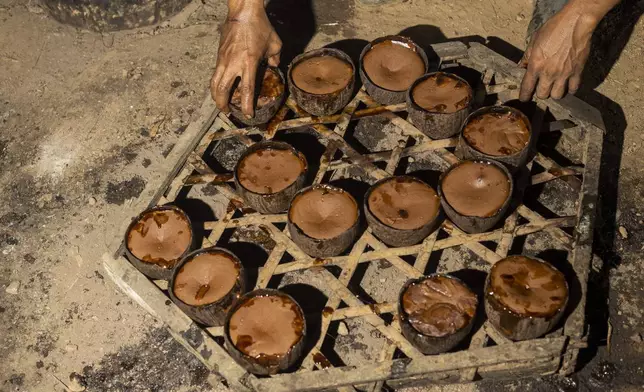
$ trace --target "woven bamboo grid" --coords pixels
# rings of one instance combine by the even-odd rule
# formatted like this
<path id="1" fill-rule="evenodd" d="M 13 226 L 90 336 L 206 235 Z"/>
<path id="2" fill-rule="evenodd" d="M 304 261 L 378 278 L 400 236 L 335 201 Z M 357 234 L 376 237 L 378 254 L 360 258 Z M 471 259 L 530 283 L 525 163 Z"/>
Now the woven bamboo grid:
<path id="1" fill-rule="evenodd" d="M 402 336 L 397 320 L 395 303 L 364 303 L 348 286 L 359 264 L 385 259 L 407 278 L 423 276 L 433 252 L 454 247 L 464 247 L 491 265 L 507 255 L 515 239 L 544 230 L 557 242 L 558 247 L 572 253 L 571 258 L 585 258 L 581 262 L 571 261 L 582 287 L 582 300 L 585 294 L 587 248 L 582 255 L 573 252 L 578 245 L 586 245 L 591 227 L 584 226 L 594 210 L 584 198 L 595 181 L 585 181 L 586 170 L 578 165 L 562 166 L 539 151 L 533 161 L 546 170 L 531 176 L 531 186 L 558 179 L 564 180 L 580 197 L 577 215 L 546 218 L 522 203 L 509 214 L 501 228 L 478 234 L 466 234 L 448 220 L 420 244 L 406 247 L 390 248 L 378 240 L 369 229 L 360 234 L 352 248 L 343 255 L 324 259 L 310 258 L 292 242 L 286 230 L 280 229 L 286 221 L 286 214 L 261 215 L 244 207 L 243 201 L 233 190 L 231 173 L 215 173 L 204 160 L 204 155 L 211 144 L 234 136 L 247 145 L 254 143 L 250 136 L 259 134 L 263 140 L 269 140 L 282 130 L 304 127 L 314 131 L 325 148 L 314 182 L 319 183 L 329 178 L 329 174 L 353 166 L 360 166 L 373 182 L 393 175 L 401 159 L 431 153 L 449 165 L 459 161 L 452 151 L 458 138 L 431 140 L 399 114 L 405 110 L 405 104 L 380 106 L 361 90 L 340 114 L 324 117 L 311 116 L 303 112 L 290 97 L 266 128 L 237 128 L 224 114 L 219 114 L 187 158 L 186 163 L 156 202 L 160 204 L 171 202 L 183 191 L 198 184 L 211 184 L 229 200 L 224 218 L 203 223 L 210 234 L 203 240 L 202 247 L 217 245 L 225 230 L 248 226 L 260 226 L 276 243 L 258 274 L 256 288 L 266 287 L 273 276 L 308 269 L 318 274 L 331 293 L 321 314 L 320 338 L 306 356 L 297 372 L 261 379 L 246 374 L 242 386 L 259 390 L 292 390 L 322 388 L 334 386 L 343 391 L 355 390 L 349 383 L 364 384 L 368 390 L 380 391 L 386 379 L 402 378 L 410 382 L 426 373 L 445 371 L 433 379 L 455 382 L 471 381 L 481 373 L 511 375 L 514 367 L 518 372 L 526 369 L 537 373 L 570 372 L 574 366 L 578 349 L 584 346 L 583 302 L 570 314 L 565 326 L 540 339 L 517 343 L 507 340 L 486 323 L 473 333 L 469 347 L 470 359 L 454 353 L 425 357 Z M 387 338 L 376 363 L 350 369 L 354 372 L 373 374 L 345 377 L 344 373 L 333 372 L 331 363 L 321 351 L 330 323 L 350 318 L 361 318 Z M 361 154 L 344 138 L 351 121 L 376 115 L 385 116 L 401 132 L 400 144 L 389 151 Z M 515 96 L 516 85 L 499 64 L 478 69 L 482 75 L 479 87 L 485 95 L 497 94 L 499 103 Z M 530 119 L 534 130 L 560 130 L 571 127 L 596 128 L 591 122 L 568 115 L 565 119 L 544 123 L 543 113 L 549 109 L 557 115 L 563 110 L 540 101 L 538 105 L 544 111 Z M 444 64 L 468 61 L 468 50 L 462 43 L 433 46 Z M 394 356 L 398 349 L 406 359 L 405 370 L 396 373 Z M 223 327 L 205 328 L 208 337 L 223 337 Z M 342 268 L 338 278 L 324 267 L 332 265 Z M 487 48 L 478 47 L 482 54 L 505 60 Z M 586 156 L 598 141 L 587 140 Z M 390 323 L 381 318 L 383 314 L 395 315 Z M 154 281 L 158 287 L 165 290 L 168 282 Z M 290 254 L 292 261 L 282 262 L 285 254 Z M 412 264 L 401 257 L 415 256 Z M 572 234 L 562 228 L 576 228 Z M 583 231 L 577 230 L 581 221 Z M 201 355 L 202 362 L 210 362 Z M 568 119 L 576 121 L 570 125 Z"/>

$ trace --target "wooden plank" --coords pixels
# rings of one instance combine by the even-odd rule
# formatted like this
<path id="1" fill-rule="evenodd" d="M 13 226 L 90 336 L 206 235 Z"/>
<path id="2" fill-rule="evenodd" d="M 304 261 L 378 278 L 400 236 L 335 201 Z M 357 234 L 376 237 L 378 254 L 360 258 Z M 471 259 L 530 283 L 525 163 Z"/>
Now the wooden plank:
<path id="1" fill-rule="evenodd" d="M 578 204 L 578 214 L 579 218 L 574 233 L 574 247 L 569 256 L 569 260 L 579 280 L 581 290 L 579 304 L 567 318 L 564 328 L 565 334 L 573 338 L 580 339 L 585 335 L 585 308 L 586 304 L 588 275 L 592 258 L 593 229 L 595 221 L 598 198 L 599 177 L 603 136 L 603 130 L 591 126 L 586 129 L 588 140 L 585 155 L 585 171 L 582 186 L 582 190 Z M 574 349 L 571 356 L 563 363 L 562 372 L 568 374 L 574 371 L 578 350 Z"/>
<path id="2" fill-rule="evenodd" d="M 518 83 L 522 80 L 525 73 L 525 69 L 519 67 L 513 62 L 481 44 L 474 42 L 469 43 L 468 58 L 469 60 L 476 63 L 482 69 L 493 68 L 497 74 L 502 74 L 504 79 Z M 550 99 L 544 100 L 535 99 L 538 101 L 543 101 L 559 120 L 566 119 L 572 117 L 587 123 L 591 124 L 600 129 L 605 129 L 601 114 L 598 110 L 587 103 L 572 95 L 567 95 L 559 100 Z"/>
<path id="3" fill-rule="evenodd" d="M 456 60 L 464 58 L 468 56 L 468 49 L 467 45 L 462 42 L 458 41 L 448 42 L 429 45 L 443 62 L 448 61 Z"/>
<path id="4" fill-rule="evenodd" d="M 185 347 L 194 355 L 209 369 L 223 376 L 231 386 L 241 391 L 249 390 L 246 383 L 257 378 L 249 374 L 232 360 L 225 350 L 210 337 L 205 331 L 200 328 L 171 301 L 146 277 L 133 266 L 124 257 L 113 257 L 104 253 L 103 258 L 103 266 L 108 275 L 120 289 L 152 315 L 167 326 L 173 337 Z"/>
<path id="5" fill-rule="evenodd" d="M 515 362 L 558 357 L 563 350 L 566 338 L 562 337 L 551 339 L 543 339 L 514 343 L 510 349 L 506 346 L 496 346 L 443 354 L 434 356 L 426 356 L 419 360 L 399 359 L 357 366 L 347 366 L 340 368 L 333 368 L 312 372 L 289 374 L 282 374 L 266 379 L 253 379 L 250 384 L 259 392 L 271 392 L 312 391 L 342 385 L 353 385 L 367 383 L 385 379 L 398 379 L 423 374 L 430 374 L 454 370 Z"/>

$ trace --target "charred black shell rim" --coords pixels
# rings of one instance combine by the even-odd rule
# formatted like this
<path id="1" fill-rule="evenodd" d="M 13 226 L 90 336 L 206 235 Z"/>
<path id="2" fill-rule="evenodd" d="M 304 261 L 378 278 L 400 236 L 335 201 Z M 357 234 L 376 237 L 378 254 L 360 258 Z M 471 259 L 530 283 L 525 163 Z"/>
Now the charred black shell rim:
<path id="1" fill-rule="evenodd" d="M 367 81 L 377 88 L 388 92 L 397 93 L 403 93 L 407 90 L 390 90 L 380 86 L 371 80 L 364 68 L 363 64 L 364 56 L 376 45 L 382 42 L 389 41 L 395 42 L 397 41 L 408 45 L 408 47 L 419 55 L 424 63 L 425 67 L 425 72 L 427 72 L 429 66 L 429 62 L 425 51 L 411 39 L 407 37 L 399 35 L 389 35 L 374 39 L 364 47 L 360 55 L 360 70 L 361 76 L 365 76 L 363 82 Z"/>
<path id="2" fill-rule="evenodd" d="M 306 94 L 320 97 L 338 95 L 345 90 L 346 90 L 347 86 L 351 86 L 351 90 L 353 89 L 353 85 L 355 81 L 355 77 L 356 69 L 354 64 L 350 57 L 344 52 L 338 49 L 330 48 L 321 48 L 308 51 L 295 57 L 289 65 L 287 75 L 289 86 L 293 87 Z M 352 77 L 348 84 L 337 90 L 329 93 L 322 94 L 309 92 L 304 90 L 295 83 L 292 78 L 292 71 L 295 66 L 304 60 L 315 57 L 323 57 L 326 56 L 330 56 L 341 60 L 351 66 L 352 72 Z"/>
<path id="3" fill-rule="evenodd" d="M 245 271 L 241 262 L 237 256 L 229 250 L 214 246 L 212 247 L 204 248 L 193 251 L 180 260 L 173 269 L 172 276 L 168 285 L 168 291 L 172 297 L 186 306 L 197 308 L 203 308 L 205 307 L 219 304 L 225 301 L 227 295 L 230 294 L 230 291 L 217 301 L 200 305 L 191 305 L 184 302 L 174 294 L 174 284 L 177 276 L 184 265 L 190 262 L 199 255 L 207 253 L 210 254 L 223 254 L 230 258 L 235 263 L 238 268 L 238 275 L 235 281 L 242 282 L 242 286 L 246 286 L 243 282 L 245 281 L 244 275 Z M 235 289 L 234 285 L 231 291 Z M 242 287 L 242 292 L 244 291 Z"/>
<path id="4" fill-rule="evenodd" d="M 247 363 L 244 367 L 252 373 L 268 375 L 284 370 L 289 367 L 301 356 L 301 352 L 304 348 L 304 343 L 306 338 L 307 332 L 306 318 L 300 304 L 290 295 L 282 291 L 275 289 L 264 288 L 251 291 L 241 296 L 229 310 L 224 323 L 224 337 L 227 349 L 233 352 L 233 358 L 238 358 Z M 267 297 L 269 296 L 277 296 L 288 299 L 294 303 L 301 319 L 303 324 L 303 328 L 299 339 L 291 345 L 290 349 L 285 353 L 275 357 L 279 363 L 265 364 L 260 363 L 261 359 L 249 355 L 239 350 L 233 342 L 230 336 L 230 321 L 235 312 L 245 303 L 252 298 L 259 297 Z"/>
<path id="5" fill-rule="evenodd" d="M 533 144 L 534 134 L 530 121 L 524 113 L 517 109 L 509 106 L 499 106 L 489 106 L 480 108 L 471 113 L 464 122 L 460 134 L 460 138 L 466 147 L 474 151 L 480 157 L 496 161 L 511 160 L 509 161 L 520 159 L 520 156 L 526 152 Z M 471 120 L 486 113 L 509 113 L 517 115 L 526 126 L 529 133 L 529 137 L 528 141 L 524 147 L 516 153 L 508 155 L 489 155 L 477 149 L 469 143 L 464 134 L 465 129 Z"/>
<path id="6" fill-rule="evenodd" d="M 360 215 L 360 209 L 358 204 L 354 197 L 348 192 L 341 188 L 326 184 L 316 184 L 302 189 L 296 193 L 291 201 L 291 204 L 287 213 L 287 220 L 297 231 L 305 237 L 317 242 L 323 242 L 332 241 L 342 237 L 345 233 L 355 229 L 359 224 L 361 216 Z M 291 220 L 291 211 L 293 203 L 299 195 L 315 189 L 325 189 L 340 192 L 348 196 L 353 202 L 356 208 L 357 214 L 356 220 L 351 227 L 340 234 L 338 236 L 326 239 L 320 239 L 312 237 L 307 234 L 296 224 Z"/>
<path id="7" fill-rule="evenodd" d="M 277 75 L 282 83 L 283 89 L 282 93 L 274 100 L 270 102 L 266 105 L 260 108 L 255 108 L 255 115 L 251 118 L 247 118 L 243 115 L 241 107 L 236 105 L 231 101 L 229 104 L 231 110 L 231 114 L 238 120 L 247 125 L 252 126 L 262 125 L 270 120 L 280 108 L 287 94 L 287 87 L 284 75 L 278 67 L 267 66 L 266 69 L 269 69 Z"/>
<path id="8" fill-rule="evenodd" d="M 566 288 L 566 299 L 560 308 L 558 308 L 553 314 L 541 316 L 535 315 L 524 315 L 517 313 L 504 305 L 501 300 L 497 299 L 495 295 L 490 293 L 489 286 L 491 283 L 491 277 L 492 271 L 487 275 L 485 283 L 485 301 L 489 303 L 496 311 L 500 311 L 508 313 L 513 316 L 520 319 L 529 319 L 540 318 L 548 320 L 556 317 L 566 309 L 570 295 L 570 290 L 568 282 L 563 272 L 556 268 L 551 264 L 539 258 L 528 256 L 522 256 L 539 262 L 546 265 L 563 276 Z M 494 264 L 493 266 L 490 268 L 494 268 Z"/>
<path id="9" fill-rule="evenodd" d="M 403 322 L 408 324 L 419 334 L 426 337 L 438 339 L 443 339 L 457 334 L 471 325 L 476 317 L 476 311 L 479 305 L 479 299 L 472 289 L 460 279 L 451 275 L 442 273 L 435 273 L 432 274 L 409 280 L 405 283 L 399 293 L 398 300 L 398 313 L 402 323 Z M 465 326 L 449 334 L 438 337 L 424 334 L 416 329 L 409 321 L 409 316 L 403 306 L 403 297 L 408 288 L 412 286 L 435 277 L 444 277 L 458 282 L 468 289 L 475 296 L 476 300 L 475 312 L 474 316 L 470 318 Z"/>
<path id="10" fill-rule="evenodd" d="M 253 153 L 262 150 L 274 149 L 279 150 L 288 151 L 298 158 L 304 165 L 302 171 L 298 177 L 305 176 L 308 170 L 308 163 L 306 158 L 303 154 L 288 143 L 277 141 L 261 141 L 250 146 L 242 153 L 235 166 L 233 175 L 234 177 L 235 184 L 244 189 L 243 191 L 266 198 L 286 191 L 298 183 L 297 179 L 290 184 L 285 188 L 276 192 L 265 194 L 252 191 L 242 185 L 238 178 L 238 174 L 239 168 L 244 159 Z"/>
<path id="11" fill-rule="evenodd" d="M 183 210 L 176 206 L 171 204 L 165 204 L 167 205 L 157 206 L 145 210 L 136 216 L 127 227 L 124 237 L 124 248 L 126 256 L 134 266 L 150 278 L 157 279 L 168 280 L 171 276 L 173 267 L 183 258 L 192 251 L 196 244 L 194 232 L 192 223 L 188 215 Z M 172 267 L 164 267 L 157 264 L 144 261 L 135 256 L 130 250 L 128 238 L 131 231 L 136 224 L 146 215 L 150 213 L 162 211 L 166 211 L 170 210 L 181 215 L 187 222 L 190 232 L 190 238 L 189 245 L 179 258 L 175 259 Z"/>
<path id="12" fill-rule="evenodd" d="M 407 91 L 407 95 L 408 101 L 413 108 L 420 111 L 433 114 L 446 115 L 453 115 L 469 109 L 472 105 L 473 97 L 473 90 L 469 83 L 464 79 L 454 74 L 446 72 L 440 71 L 436 71 L 425 74 L 413 82 L 409 89 Z M 431 77 L 437 75 L 443 75 L 446 77 L 457 80 L 465 84 L 468 90 L 469 96 L 468 102 L 465 106 L 458 110 L 454 112 L 441 112 L 431 111 L 426 109 L 422 107 L 417 104 L 413 97 L 413 92 L 416 87 L 421 83 Z"/>
<path id="13" fill-rule="evenodd" d="M 419 179 L 415 177 L 407 175 L 401 175 L 399 176 L 394 176 L 385 178 L 380 180 L 375 183 L 369 188 L 365 194 L 364 203 L 364 209 L 370 213 L 378 222 L 394 230 L 398 230 L 403 232 L 419 230 L 420 229 L 436 220 L 440 215 L 440 196 L 439 199 L 439 207 L 435 216 L 426 223 L 419 227 L 410 229 L 399 229 L 391 226 L 385 223 L 375 214 L 370 209 L 368 201 L 370 196 L 373 191 L 381 185 L 387 182 L 402 179 L 406 181 L 415 182 L 424 185 L 429 188 L 436 192 L 438 197 L 438 193 L 430 185 Z"/>
<path id="14" fill-rule="evenodd" d="M 502 164 L 496 161 L 489 159 L 465 159 L 454 164 L 439 176 L 438 189 L 438 193 L 442 201 L 448 204 L 458 215 L 469 218 L 489 219 L 495 217 L 505 210 L 510 203 L 513 197 L 514 187 L 514 181 L 508 169 Z M 508 196 L 499 209 L 492 215 L 485 217 L 464 215 L 459 213 L 449 202 L 442 192 L 442 183 L 446 176 L 453 170 L 466 162 L 480 163 L 493 165 L 501 170 L 507 178 L 510 184 Z"/>

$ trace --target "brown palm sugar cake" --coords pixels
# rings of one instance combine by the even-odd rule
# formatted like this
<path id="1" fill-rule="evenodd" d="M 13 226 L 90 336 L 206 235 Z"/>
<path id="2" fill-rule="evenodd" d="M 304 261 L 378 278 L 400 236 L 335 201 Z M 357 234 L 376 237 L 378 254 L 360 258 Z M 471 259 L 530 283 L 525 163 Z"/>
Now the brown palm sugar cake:
<path id="1" fill-rule="evenodd" d="M 259 88 L 259 93 L 257 97 L 256 108 L 261 108 L 280 98 L 284 92 L 285 87 L 280 77 L 277 72 L 269 68 L 266 68 L 262 80 L 261 88 Z M 239 86 L 233 92 L 230 103 L 234 106 L 240 108 L 242 96 Z"/>
<path id="2" fill-rule="evenodd" d="M 465 161 L 449 171 L 442 181 L 441 186 L 444 197 L 451 207 L 461 215 L 479 217 L 489 217 L 496 214 L 510 196 L 510 180 L 500 168 L 488 163 Z"/>
<path id="3" fill-rule="evenodd" d="M 245 354 L 255 358 L 266 356 L 282 356 L 287 354 L 291 349 L 302 337 L 304 325 L 304 319 L 296 303 L 287 297 L 274 295 L 251 297 L 236 310 L 230 319 L 229 328 L 230 337 L 235 347 Z"/>
<path id="4" fill-rule="evenodd" d="M 216 302 L 225 296 L 234 287 L 235 283 L 239 276 L 239 265 L 231 256 L 223 252 L 206 252 L 199 254 L 183 265 L 180 269 L 175 278 L 173 287 L 175 296 L 185 303 L 190 305 L 197 306 Z"/>
<path id="5" fill-rule="evenodd" d="M 426 110 L 431 112 L 446 113 L 454 113 L 468 106 L 472 98 L 472 94 L 468 85 L 462 81 L 445 73 L 436 73 L 416 85 L 413 90 L 412 94 L 413 100 L 417 105 Z"/>
<path id="6" fill-rule="evenodd" d="M 258 150 L 250 154 L 243 159 L 239 166 L 237 174 L 240 184 L 245 188 L 253 192 L 263 194 L 269 194 L 279 192 L 295 182 L 305 169 L 305 165 L 304 161 L 290 150 L 268 148 Z"/>
<path id="7" fill-rule="evenodd" d="M 373 46 L 363 57 L 363 68 L 371 81 L 378 86 L 385 89 L 393 91 L 404 91 L 408 89 L 414 81 L 424 74 L 426 69 L 424 61 L 419 54 L 406 43 L 398 41 L 383 41 Z"/>
<path id="8" fill-rule="evenodd" d="M 521 117 L 515 113 L 510 112 L 506 113 L 485 113 L 469 120 L 463 131 L 463 136 L 472 147 L 481 152 L 493 156 L 504 156 L 516 154 L 525 148 L 529 142 L 530 132 L 527 125 Z"/>
<path id="9" fill-rule="evenodd" d="M 297 87 L 306 92 L 314 94 L 328 94 L 340 91 L 348 85 L 353 75 L 353 70 L 351 65 L 344 61 L 334 56 L 319 56 L 306 59 L 296 64 L 293 69 L 291 75 L 293 81 Z"/>
<path id="10" fill-rule="evenodd" d="M 548 317 L 554 315 L 565 305 L 568 295 L 568 288 L 563 274 L 550 265 L 525 256 L 512 256 L 496 262 L 490 271 L 490 282 L 487 295 L 495 300 L 504 307 L 519 315 L 534 317 Z"/>
<path id="11" fill-rule="evenodd" d="M 296 196 L 292 202 L 289 212 L 289 217 L 292 223 L 299 227 L 304 233 L 310 237 L 317 239 L 330 239 L 336 237 L 351 228 L 356 222 L 358 218 L 358 207 L 356 203 L 350 195 L 343 191 L 323 187 L 318 188 L 313 188 Z"/>
<path id="12" fill-rule="evenodd" d="M 427 336 L 440 337 L 452 334 L 466 326 L 475 315 L 477 304 L 476 295 L 458 280 L 440 275 L 435 275 L 417 283 L 410 285 L 405 291 L 402 298 L 403 309 L 408 316 L 409 321 L 416 330 Z"/>
<path id="13" fill-rule="evenodd" d="M 190 246 L 192 239 L 191 227 L 185 217 L 180 213 L 171 209 L 151 211 L 143 215 L 127 234 L 127 247 L 136 258 L 145 262 L 157 264 L 166 268 L 172 267 Z"/>
<path id="14" fill-rule="evenodd" d="M 438 213 L 440 205 L 439 197 L 433 189 L 424 183 L 407 178 L 396 177 L 377 186 L 370 194 L 368 200 L 368 206 L 371 212 L 383 223 L 396 229 L 407 230 L 420 228 L 434 219 Z"/>

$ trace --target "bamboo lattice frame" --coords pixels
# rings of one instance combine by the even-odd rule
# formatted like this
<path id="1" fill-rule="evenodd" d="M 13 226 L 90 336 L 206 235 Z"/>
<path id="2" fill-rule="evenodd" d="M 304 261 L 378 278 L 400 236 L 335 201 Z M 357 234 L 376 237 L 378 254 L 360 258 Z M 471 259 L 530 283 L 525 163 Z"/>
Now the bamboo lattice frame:
<path id="1" fill-rule="evenodd" d="M 136 270 L 120 255 L 105 258 L 105 265 L 110 275 L 127 293 L 167 324 L 173 335 L 210 368 L 223 376 L 232 387 L 270 392 L 320 389 L 334 387 L 344 391 L 354 390 L 353 385 L 364 384 L 368 390 L 379 391 L 385 381 L 394 387 L 418 381 L 465 382 L 480 377 L 503 377 L 527 374 L 568 373 L 574 369 L 578 349 L 584 346 L 584 318 L 585 296 L 601 149 L 602 124 L 594 109 L 573 97 L 559 102 L 538 101 L 539 107 L 550 112 L 558 120 L 545 123 L 542 115 L 531 118 L 533 130 L 552 131 L 581 128 L 584 138 L 584 165 L 563 167 L 544 154 L 538 152 L 533 162 L 546 169 L 531 177 L 532 185 L 562 179 L 579 195 L 576 215 L 547 218 L 522 204 L 508 215 L 502 228 L 479 234 L 465 234 L 448 220 L 435 232 L 418 245 L 396 248 L 388 248 L 367 230 L 361 234 L 349 252 L 344 255 L 316 260 L 303 253 L 277 225 L 286 223 L 286 214 L 261 215 L 243 207 L 243 200 L 233 191 L 231 173 L 215 173 L 202 158 L 211 143 L 235 136 L 248 145 L 252 144 L 251 135 L 262 135 L 263 139 L 272 139 L 279 131 L 299 127 L 312 129 L 326 149 L 314 180 L 318 184 L 335 171 L 357 165 L 363 169 L 373 182 L 392 175 L 402 158 L 430 152 L 449 165 L 459 160 L 449 149 L 456 146 L 457 139 L 431 140 L 397 113 L 405 110 L 405 104 L 380 106 L 361 90 L 341 114 L 325 117 L 310 117 L 289 98 L 265 130 L 254 128 L 238 128 L 224 115 L 211 116 L 194 129 L 194 142 L 150 204 L 171 203 L 186 187 L 210 183 L 229 200 L 225 216 L 218 220 L 203 223 L 210 233 L 203 241 L 203 247 L 217 244 L 225 230 L 251 225 L 260 226 L 276 242 L 266 262 L 259 271 L 256 288 L 266 287 L 273 276 L 306 269 L 315 271 L 331 294 L 322 313 L 320 338 L 296 372 L 261 378 L 248 374 L 232 360 L 216 340 L 223 335 L 223 327 L 200 329 L 168 301 L 165 292 L 167 282 L 157 280 L 154 285 Z M 515 239 L 544 230 L 569 254 L 568 259 L 581 286 L 580 301 L 568 316 L 564 326 L 543 338 L 517 343 L 507 340 L 486 323 L 474 331 L 468 350 L 434 356 L 424 356 L 402 336 L 396 317 L 389 324 L 379 315 L 396 313 L 396 303 L 364 303 L 347 287 L 359 264 L 385 259 L 407 278 L 423 276 L 433 252 L 454 247 L 464 247 L 491 265 L 507 255 Z M 333 368 L 321 350 L 331 322 L 360 317 L 386 338 L 377 363 Z M 497 94 L 499 102 L 515 98 L 521 73 L 514 64 L 481 45 L 466 46 L 460 42 L 432 46 L 445 66 L 450 62 L 465 63 L 481 72 L 484 95 Z M 404 138 L 390 151 L 361 154 L 344 138 L 350 121 L 375 115 L 386 116 L 400 131 Z M 332 265 L 339 267 L 342 271 L 337 277 L 324 267 Z M 393 359 L 397 349 L 407 358 Z M 284 254 L 290 254 L 292 261 L 282 262 Z M 415 256 L 412 264 L 401 257 Z M 407 148 L 410 138 L 416 142 Z M 571 234 L 562 228 L 574 228 Z M 284 121 L 291 111 L 293 118 Z"/>

